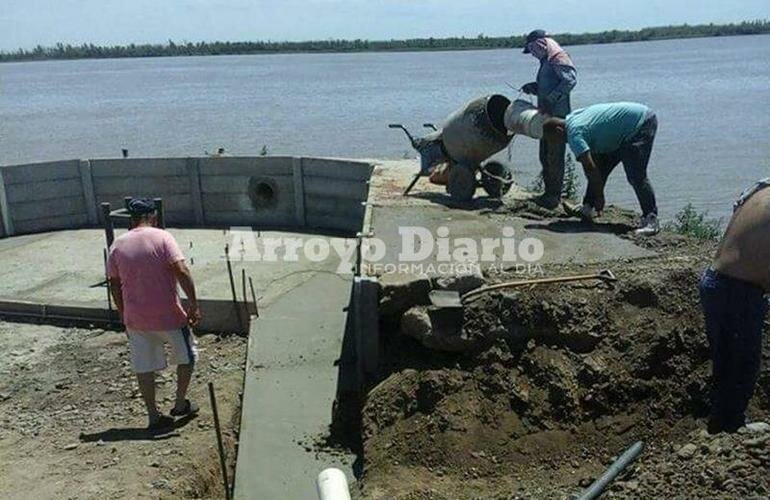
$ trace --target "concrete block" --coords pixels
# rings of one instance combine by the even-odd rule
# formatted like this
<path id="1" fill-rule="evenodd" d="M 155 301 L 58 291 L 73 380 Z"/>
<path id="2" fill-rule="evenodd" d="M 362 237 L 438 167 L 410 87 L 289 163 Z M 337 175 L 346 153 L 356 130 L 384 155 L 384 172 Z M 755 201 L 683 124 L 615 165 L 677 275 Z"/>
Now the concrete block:
<path id="1" fill-rule="evenodd" d="M 202 226 L 205 222 L 203 207 L 202 202 L 201 181 L 199 159 L 197 158 L 188 158 L 186 163 L 187 165 L 188 176 L 190 185 L 189 190 L 191 197 L 191 202 L 193 210 L 195 223 Z"/>
<path id="2" fill-rule="evenodd" d="M 142 179 L 170 176 L 187 176 L 186 162 L 186 158 L 129 158 L 127 159 L 98 159 L 90 160 L 93 174 L 95 180 L 106 177 L 126 177 Z"/>
<path id="3" fill-rule="evenodd" d="M 84 203 L 90 224 L 94 225 L 98 224 L 98 213 L 96 199 L 90 162 L 85 160 L 80 162 L 79 168 L 81 177 L 81 183 L 83 194 Z"/>
<path id="4" fill-rule="evenodd" d="M 82 196 L 77 195 L 73 196 L 65 196 L 55 199 L 15 203 L 13 206 L 13 214 L 14 224 L 17 226 L 20 222 L 53 217 L 61 217 L 75 215 L 87 215 Z"/>
<path id="5" fill-rule="evenodd" d="M 108 197 L 117 197 L 121 198 L 125 196 L 167 197 L 174 194 L 190 194 L 189 175 L 185 172 L 183 176 L 155 176 L 133 177 L 119 177 L 115 176 L 107 177 L 94 177 L 94 186 L 97 199 L 101 200 Z"/>
<path id="6" fill-rule="evenodd" d="M 11 185 L 6 187 L 8 203 L 12 205 L 24 202 L 49 200 L 69 196 L 77 196 L 82 199 L 83 194 L 80 176 L 78 172 L 78 177 L 53 181 L 42 181 Z"/>
<path id="7" fill-rule="evenodd" d="M 368 192 L 368 184 L 363 181 L 359 181 L 343 179 L 333 179 L 328 177 L 308 176 L 304 176 L 305 191 L 308 196 L 331 198 L 347 200 L 352 200 L 356 202 L 366 201 Z"/>
<path id="8" fill-rule="evenodd" d="M 204 177 L 208 176 L 225 175 L 237 175 L 252 176 L 256 175 L 269 176 L 291 176 L 293 162 L 292 157 L 261 156 L 257 157 L 220 157 L 200 158 L 201 173 Z"/>
<path id="9" fill-rule="evenodd" d="M 7 186 L 32 182 L 53 181 L 65 179 L 79 178 L 79 168 L 80 160 L 67 160 L 65 161 L 60 161 L 36 163 L 12 166 L 0 167 L 4 173 L 5 182 Z"/>
<path id="10" fill-rule="evenodd" d="M 303 165 L 305 176 L 312 176 L 325 177 L 335 179 L 344 179 L 356 181 L 365 181 L 369 179 L 373 170 L 373 165 L 363 162 L 338 159 L 308 158 L 303 158 Z"/>

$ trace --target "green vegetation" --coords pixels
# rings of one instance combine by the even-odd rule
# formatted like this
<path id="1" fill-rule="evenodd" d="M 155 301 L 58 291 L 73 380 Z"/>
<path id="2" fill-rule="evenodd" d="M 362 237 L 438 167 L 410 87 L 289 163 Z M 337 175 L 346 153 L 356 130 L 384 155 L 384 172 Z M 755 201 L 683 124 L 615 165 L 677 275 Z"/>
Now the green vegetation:
<path id="1" fill-rule="evenodd" d="M 0 62 L 32 60 L 180 56 L 243 54 L 390 51 L 460 50 L 514 48 L 523 46 L 524 36 L 491 37 L 480 34 L 476 37 L 428 38 L 380 41 L 360 40 L 332 40 L 293 42 L 256 41 L 252 42 L 196 42 L 176 43 L 170 40 L 165 44 L 132 44 L 124 46 L 97 46 L 92 44 L 72 45 L 60 43 L 53 47 L 38 46 L 31 50 L 20 49 L 14 52 L 0 52 Z M 614 30 L 597 33 L 569 34 L 554 34 L 555 38 L 564 45 L 599 44 L 668 39 L 763 34 L 770 33 L 770 20 L 757 20 L 735 24 L 717 25 L 713 24 L 652 27 L 634 31 L 624 31 Z"/>
<path id="2" fill-rule="evenodd" d="M 722 220 L 718 219 L 708 218 L 706 212 L 697 212 L 691 203 L 687 203 L 675 216 L 674 220 L 666 224 L 664 229 L 688 236 L 703 240 L 715 240 L 720 237 L 721 233 Z"/>

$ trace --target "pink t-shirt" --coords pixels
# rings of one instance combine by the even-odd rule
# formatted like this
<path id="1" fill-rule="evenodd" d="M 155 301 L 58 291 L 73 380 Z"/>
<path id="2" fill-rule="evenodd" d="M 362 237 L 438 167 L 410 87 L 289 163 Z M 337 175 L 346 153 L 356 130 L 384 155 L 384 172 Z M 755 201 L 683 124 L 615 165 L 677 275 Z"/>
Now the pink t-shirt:
<path id="1" fill-rule="evenodd" d="M 185 258 L 171 234 L 161 229 L 143 226 L 131 230 L 116 239 L 111 249 L 108 264 L 108 273 L 111 278 L 120 278 L 124 305 L 123 320 L 127 329 L 146 331 L 165 331 L 177 329 L 187 324 L 187 318 L 178 296 L 176 278 L 172 270 L 172 264 Z"/>

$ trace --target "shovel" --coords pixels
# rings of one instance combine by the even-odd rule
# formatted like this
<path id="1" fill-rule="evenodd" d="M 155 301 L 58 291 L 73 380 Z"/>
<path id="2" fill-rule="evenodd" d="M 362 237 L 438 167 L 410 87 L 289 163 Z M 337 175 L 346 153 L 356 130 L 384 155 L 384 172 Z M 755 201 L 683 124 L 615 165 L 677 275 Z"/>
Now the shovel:
<path id="1" fill-rule="evenodd" d="M 461 295 L 457 291 L 443 290 L 434 290 L 429 293 L 429 297 L 433 305 L 439 308 L 461 308 L 466 301 L 474 297 L 491 291 L 530 285 L 593 280 L 599 280 L 605 282 L 613 282 L 618 280 L 610 269 L 606 269 L 593 274 L 562 277 L 544 278 L 502 283 L 478 288 Z"/>

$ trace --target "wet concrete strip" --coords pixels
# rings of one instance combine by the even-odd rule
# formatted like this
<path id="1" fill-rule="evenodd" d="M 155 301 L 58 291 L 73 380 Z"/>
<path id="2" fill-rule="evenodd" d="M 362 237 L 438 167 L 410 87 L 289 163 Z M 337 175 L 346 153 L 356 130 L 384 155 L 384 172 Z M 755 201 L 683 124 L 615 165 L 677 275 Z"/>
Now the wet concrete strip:
<path id="1" fill-rule="evenodd" d="M 259 499 L 276 498 L 299 499 L 315 498 L 315 478 L 322 469 L 334 466 L 345 470 L 350 483 L 354 481 L 352 470 L 354 456 L 338 454 L 331 455 L 315 449 L 315 443 L 327 435 L 338 381 L 338 370 L 335 363 L 340 356 L 352 281 L 350 277 L 318 272 L 302 285 L 291 290 L 262 312 L 261 318 L 252 320 L 243 404 L 235 487 L 235 497 L 241 499 Z"/>

